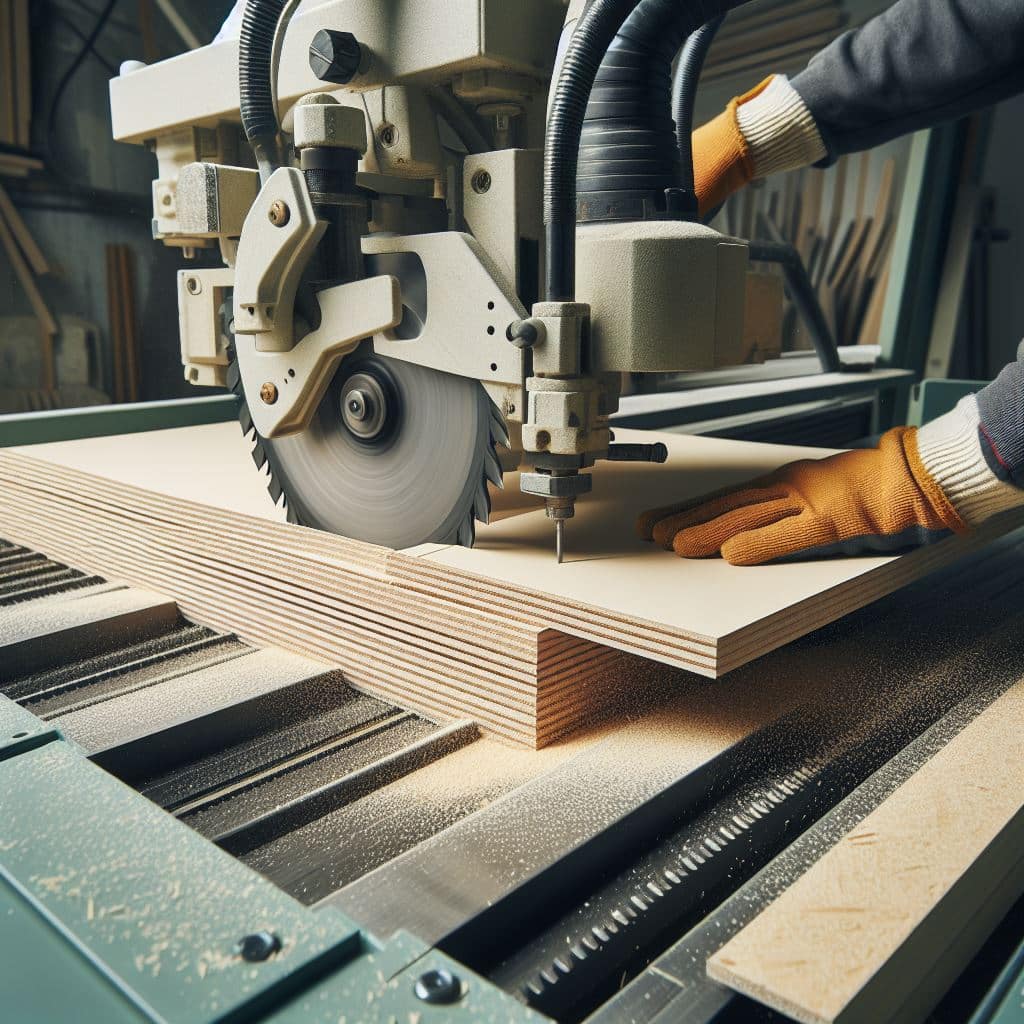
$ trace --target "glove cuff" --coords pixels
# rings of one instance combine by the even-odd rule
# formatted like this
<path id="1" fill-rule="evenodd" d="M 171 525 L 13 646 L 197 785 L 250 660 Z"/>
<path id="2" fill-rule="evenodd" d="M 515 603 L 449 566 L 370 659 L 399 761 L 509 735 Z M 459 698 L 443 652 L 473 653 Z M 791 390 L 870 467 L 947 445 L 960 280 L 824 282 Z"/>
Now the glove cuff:
<path id="1" fill-rule="evenodd" d="M 923 427 L 917 432 L 916 443 L 920 461 L 927 474 L 933 479 L 964 522 L 970 526 L 975 526 L 999 513 L 1024 504 L 1024 491 L 998 478 L 990 468 L 982 452 L 979 436 L 980 419 L 976 395 L 968 395 L 952 410 Z"/>
<path id="2" fill-rule="evenodd" d="M 762 178 L 780 172 L 809 166 L 825 158 L 827 151 L 811 112 L 785 75 L 774 75 L 754 91 L 737 100 L 736 117 L 739 129 L 749 148 L 754 178 Z"/>

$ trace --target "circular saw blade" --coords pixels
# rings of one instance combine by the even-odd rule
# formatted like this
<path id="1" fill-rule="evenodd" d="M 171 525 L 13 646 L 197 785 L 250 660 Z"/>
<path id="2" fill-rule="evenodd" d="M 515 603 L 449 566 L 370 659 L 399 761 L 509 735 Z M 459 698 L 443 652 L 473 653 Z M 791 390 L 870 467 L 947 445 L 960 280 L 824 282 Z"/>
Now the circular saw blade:
<path id="1" fill-rule="evenodd" d="M 473 544 L 475 518 L 486 522 L 490 509 L 487 481 L 501 485 L 501 471 L 494 445 L 508 442 L 501 416 L 478 381 L 376 355 L 366 346 L 342 361 L 307 429 L 295 435 L 272 440 L 258 439 L 252 455 L 258 465 L 269 464 L 272 496 L 284 495 L 292 522 L 399 549 L 428 542 Z M 372 406 L 385 392 L 388 406 L 386 421 L 376 430 L 362 430 L 343 410 L 354 390 Z M 368 380 L 379 382 L 379 388 L 367 387 Z M 354 405 L 365 418 L 367 410 Z"/>

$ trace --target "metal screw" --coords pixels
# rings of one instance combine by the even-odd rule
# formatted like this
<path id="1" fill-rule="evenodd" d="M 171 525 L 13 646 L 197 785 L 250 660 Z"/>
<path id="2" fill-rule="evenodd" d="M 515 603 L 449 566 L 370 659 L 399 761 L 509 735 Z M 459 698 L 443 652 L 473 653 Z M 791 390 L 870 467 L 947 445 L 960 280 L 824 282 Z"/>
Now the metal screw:
<path id="1" fill-rule="evenodd" d="M 474 191 L 479 194 L 484 194 L 490 190 L 492 183 L 492 178 L 489 172 L 485 170 L 478 170 L 472 177 L 471 184 Z"/>
<path id="2" fill-rule="evenodd" d="M 460 978 L 444 968 L 426 971 L 415 981 L 414 992 L 417 997 L 423 1001 L 432 1004 L 451 1004 L 462 997 L 462 984 Z"/>
<path id="3" fill-rule="evenodd" d="M 271 205 L 268 212 L 268 218 L 273 225 L 277 227 L 282 227 L 286 225 L 290 218 L 290 210 L 286 203 L 281 200 L 275 200 Z"/>
<path id="4" fill-rule="evenodd" d="M 379 127 L 378 133 L 378 137 L 382 145 L 389 148 L 394 146 L 398 140 L 398 129 L 393 124 L 385 123 Z"/>
<path id="5" fill-rule="evenodd" d="M 186 281 L 186 286 L 189 293 L 193 295 L 199 295 L 202 289 L 200 280 L 196 277 L 189 277 Z"/>
<path id="6" fill-rule="evenodd" d="M 261 386 L 260 393 L 260 398 L 266 404 L 271 405 L 275 403 L 278 397 L 278 390 L 275 384 L 271 382 L 266 382 Z"/>
<path id="7" fill-rule="evenodd" d="M 267 960 L 281 949 L 282 944 L 280 938 L 272 932 L 266 931 L 261 931 L 243 937 L 236 945 L 235 952 L 248 962 L 261 962 Z"/>

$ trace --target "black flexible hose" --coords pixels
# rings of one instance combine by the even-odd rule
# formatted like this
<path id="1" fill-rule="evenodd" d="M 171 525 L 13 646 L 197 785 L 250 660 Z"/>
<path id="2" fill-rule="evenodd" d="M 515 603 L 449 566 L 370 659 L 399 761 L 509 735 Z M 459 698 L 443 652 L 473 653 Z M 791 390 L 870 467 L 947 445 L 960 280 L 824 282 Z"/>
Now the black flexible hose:
<path id="1" fill-rule="evenodd" d="M 680 53 L 673 85 L 672 109 L 680 160 L 680 187 L 687 196 L 695 196 L 695 180 L 692 139 L 694 112 L 699 78 L 709 50 L 715 36 L 725 19 L 723 15 L 708 22 L 689 36 Z"/>
<path id="2" fill-rule="evenodd" d="M 287 0 L 247 0 L 239 37 L 239 89 L 241 122 L 247 138 L 255 154 L 262 182 L 281 165 L 278 141 L 278 127 L 271 84 L 271 67 L 273 44 L 277 24 Z"/>
<path id="3" fill-rule="evenodd" d="M 551 98 L 546 128 L 544 182 L 544 215 L 546 238 L 546 267 L 544 296 L 547 301 L 572 300 L 574 293 L 574 279 L 576 204 L 576 182 L 581 130 L 591 90 L 606 51 L 624 21 L 641 0 L 593 0 L 580 19 L 569 42 Z"/>
<path id="4" fill-rule="evenodd" d="M 677 187 L 679 157 L 671 114 L 671 63 L 688 33 L 746 0 L 639 0 L 591 0 L 570 40 L 551 99 L 545 143 L 544 210 L 547 249 L 546 258 L 545 298 L 549 301 L 572 301 L 575 291 L 574 252 L 578 181 L 580 190 L 589 194 L 640 190 L 652 196 Z"/>

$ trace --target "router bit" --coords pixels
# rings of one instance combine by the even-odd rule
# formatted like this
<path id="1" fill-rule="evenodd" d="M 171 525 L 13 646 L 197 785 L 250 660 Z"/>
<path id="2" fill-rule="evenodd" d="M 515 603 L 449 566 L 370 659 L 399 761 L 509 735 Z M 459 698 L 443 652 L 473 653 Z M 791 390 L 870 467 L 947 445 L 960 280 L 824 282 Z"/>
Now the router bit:
<path id="1" fill-rule="evenodd" d="M 592 490 L 590 474 L 579 472 L 576 468 L 570 469 L 539 468 L 535 471 L 522 473 L 520 480 L 522 492 L 544 498 L 546 516 L 555 523 L 555 553 L 558 563 L 563 562 L 565 521 L 575 516 L 575 504 L 577 497 Z"/>
<path id="2" fill-rule="evenodd" d="M 546 498 L 546 516 L 555 521 L 555 549 L 556 559 L 559 564 L 563 562 L 565 524 L 568 519 L 573 517 L 575 513 L 575 501 L 573 497 L 560 496 Z"/>

